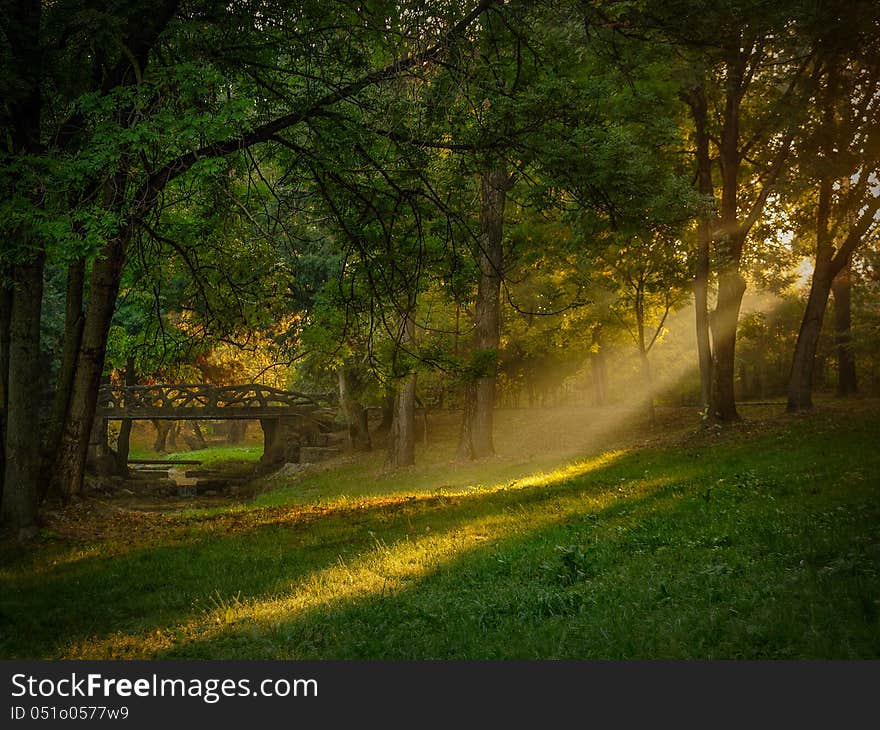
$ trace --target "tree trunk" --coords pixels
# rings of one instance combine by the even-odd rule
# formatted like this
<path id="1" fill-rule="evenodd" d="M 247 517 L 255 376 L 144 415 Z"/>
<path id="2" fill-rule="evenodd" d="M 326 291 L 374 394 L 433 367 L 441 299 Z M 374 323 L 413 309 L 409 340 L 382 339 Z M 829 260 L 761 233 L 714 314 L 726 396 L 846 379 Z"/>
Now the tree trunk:
<path id="1" fill-rule="evenodd" d="M 834 250 L 829 226 L 833 191 L 831 176 L 826 173 L 820 181 L 816 219 L 816 257 L 809 295 L 796 344 L 789 381 L 787 410 L 793 411 L 812 409 L 812 391 L 815 357 L 834 274 L 832 266 Z M 828 144 L 826 140 L 824 152 L 828 155 Z"/>
<path id="2" fill-rule="evenodd" d="M 125 477 L 129 475 L 128 461 L 130 453 L 130 439 L 133 423 L 132 419 L 123 419 L 120 424 L 120 429 L 117 437 L 117 441 L 115 453 L 116 468 L 115 473 L 120 476 Z"/>
<path id="3" fill-rule="evenodd" d="M 172 421 L 168 427 L 167 432 L 167 449 L 173 452 L 177 451 L 177 438 L 180 432 L 181 425 L 181 421 Z"/>
<path id="4" fill-rule="evenodd" d="M 207 448 L 207 443 L 198 421 L 192 420 L 191 424 L 194 437 L 192 441 L 187 441 L 188 445 L 191 450 L 199 450 Z"/>
<path id="5" fill-rule="evenodd" d="M 169 435 L 172 430 L 173 422 L 162 419 L 150 419 L 156 430 L 156 437 L 152 446 L 153 451 L 157 453 L 166 453 L 168 449 L 167 443 Z"/>
<path id="6" fill-rule="evenodd" d="M 494 455 L 493 432 L 493 416 L 495 393 L 495 378 L 479 378 L 476 382 L 469 384 L 465 391 L 465 401 L 457 454 L 458 460 L 470 460 L 484 458 Z"/>
<path id="7" fill-rule="evenodd" d="M 701 221 L 699 225 L 699 241 L 693 285 L 695 308 L 695 324 L 700 380 L 701 408 L 705 418 L 711 416 L 713 374 L 712 369 L 713 365 L 710 335 L 708 295 L 709 291 L 709 273 L 710 269 L 709 246 L 711 235 L 706 222 Z"/>
<path id="8" fill-rule="evenodd" d="M 396 400 L 396 393 L 391 389 L 387 389 L 383 396 L 381 408 L 381 417 L 380 422 L 375 431 L 381 433 L 390 433 L 393 422 L 394 414 L 394 408 Z"/>
<path id="9" fill-rule="evenodd" d="M 89 303 L 70 398 L 67 417 L 56 459 L 53 480 L 60 492 L 67 496 L 81 493 L 89 441 L 96 408 L 98 390 L 105 360 L 107 337 L 117 298 L 128 240 L 124 235 L 105 244 L 93 265 Z"/>
<path id="10" fill-rule="evenodd" d="M 2 522 L 22 532 L 35 529 L 41 476 L 40 423 L 39 418 L 41 391 L 40 382 L 40 327 L 43 284 L 44 255 L 41 251 L 34 261 L 14 267 L 13 279 L 14 283 L 9 331 L 9 362 L 7 404 L 7 422 L 5 446 L 5 473 L 2 506 Z"/>
<path id="11" fill-rule="evenodd" d="M 607 368 L 604 342 L 602 335 L 602 325 L 598 323 L 591 328 L 591 342 L 590 361 L 594 395 L 594 405 L 603 406 L 607 404 L 608 400 Z"/>
<path id="12" fill-rule="evenodd" d="M 635 311 L 636 317 L 639 355 L 642 369 L 643 383 L 645 390 L 645 411 L 648 422 L 651 426 L 656 425 L 656 414 L 655 410 L 652 377 L 645 336 L 644 309 L 643 295 L 640 291 L 637 295 Z"/>
<path id="13" fill-rule="evenodd" d="M 13 296 L 13 287 L 5 285 L 5 272 L 0 272 L 0 310 L 0 409 L 6 410 L 8 387 L 10 350 L 10 330 Z"/>
<path id="14" fill-rule="evenodd" d="M 117 462 L 117 472 L 123 476 L 128 476 L 128 461 L 130 449 L 130 436 L 133 422 L 132 419 L 123 419 L 120 426 L 120 430 L 117 442 L 116 456 Z M 137 385 L 137 376 L 133 357 L 128 357 L 126 363 L 124 381 L 125 386 L 133 387 Z"/>
<path id="15" fill-rule="evenodd" d="M 468 383 L 465 388 L 463 407 L 463 412 L 459 435 L 456 458 L 461 461 L 465 461 L 473 459 L 472 443 L 472 428 L 474 421 L 474 412 L 476 405 L 475 383 Z"/>
<path id="16" fill-rule="evenodd" d="M 821 270 L 817 267 L 813 275 L 809 296 L 797 340 L 788 387 L 788 411 L 794 411 L 812 409 L 812 389 L 817 349 L 832 280 L 828 268 L 823 266 Z"/>
<path id="17" fill-rule="evenodd" d="M 643 380 L 647 393 L 645 397 L 645 411 L 648 423 L 652 426 L 656 425 L 656 412 L 654 400 L 652 376 L 648 355 L 642 346 L 640 349 L 640 358 Z"/>
<path id="18" fill-rule="evenodd" d="M 94 417 L 88 445 L 86 464 L 87 468 L 92 469 L 96 475 L 103 476 L 117 475 L 118 471 L 116 455 L 110 447 L 109 442 L 109 419 Z M 110 386 L 110 381 L 109 375 L 102 375 L 99 387 Z"/>
<path id="19" fill-rule="evenodd" d="M 13 289 L 7 285 L 5 271 L 0 270 L 0 504 L 2 504 L 2 498 L 5 468 L 5 450 L 8 391 L 10 336 L 10 325 L 12 309 Z"/>
<path id="20" fill-rule="evenodd" d="M 390 461 L 392 468 L 404 467 L 413 465 L 415 461 L 414 457 L 416 434 L 415 411 L 416 373 L 411 373 L 402 379 L 396 395 L 394 413 L 391 430 L 390 449 Z"/>
<path id="21" fill-rule="evenodd" d="M 739 222 L 739 175 L 742 159 L 739 147 L 740 127 L 740 106 L 742 99 L 745 60 L 738 47 L 729 47 L 726 62 L 725 101 L 723 121 L 719 144 L 720 169 L 722 185 L 719 223 L 721 231 L 714 231 L 718 263 L 718 290 L 716 306 L 710 319 L 713 353 L 712 376 L 712 413 L 717 420 L 727 422 L 739 420 L 734 389 L 735 373 L 735 350 L 738 319 L 746 284 L 739 270 L 745 238 L 748 232 Z"/>
<path id="22" fill-rule="evenodd" d="M 734 387 L 735 373 L 735 350 L 738 319 L 742 301 L 746 288 L 745 281 L 738 270 L 738 266 L 729 265 L 722 269 L 718 278 L 718 300 L 711 319 L 712 341 L 714 346 L 713 375 L 712 412 L 719 421 L 729 422 L 738 420 Z"/>
<path id="23" fill-rule="evenodd" d="M 39 418 L 40 394 L 40 325 L 45 254 L 42 249 L 36 252 L 33 259 L 0 272 L 0 385 L 4 415 L 0 415 L 0 497 L 0 521 L 19 529 L 21 535 L 35 529 L 40 473 L 40 437 Z M 42 2 L 12 2 L 3 5 L 4 48 L 3 75 L 16 81 L 13 85 L 6 84 L 3 115 L 4 151 L 12 153 L 12 163 L 21 156 L 41 154 L 42 87 L 44 50 L 41 42 Z M 34 205 L 39 207 L 39 201 L 32 199 Z M 35 197 L 42 195 L 35 190 Z"/>
<path id="24" fill-rule="evenodd" d="M 395 397 L 393 416 L 389 441 L 389 461 L 392 468 L 414 465 L 414 456 L 416 435 L 415 422 L 416 388 L 416 373 L 411 371 L 398 377 L 398 384 Z M 413 313 L 414 303 L 411 302 L 408 309 L 402 316 L 400 336 L 398 349 L 404 351 L 415 343 L 415 322 Z"/>
<path id="25" fill-rule="evenodd" d="M 59 370 L 48 433 L 46 438 L 43 483 L 43 497 L 52 485 L 51 472 L 53 465 L 53 455 L 58 452 L 68 408 L 77 359 L 81 343 L 84 323 L 83 302 L 85 271 L 85 262 L 81 259 L 68 267 L 67 277 L 62 361 Z"/>
<path id="26" fill-rule="evenodd" d="M 359 380 L 356 372 L 344 363 L 337 371 L 339 388 L 340 403 L 347 422 L 349 444 L 355 451 L 369 451 L 371 447 L 371 438 L 369 433 L 367 412 L 358 398 Z"/>
<path id="27" fill-rule="evenodd" d="M 838 364 L 838 375 L 837 396 L 842 397 L 854 395 L 858 389 L 855 357 L 853 347 L 851 328 L 851 262 L 849 258 L 845 265 L 834 279 L 832 283 L 832 290 L 834 301 L 834 321 L 836 352 Z"/>
<path id="28" fill-rule="evenodd" d="M 711 417 L 713 375 L 708 303 L 710 264 L 710 250 L 712 239 L 712 220 L 715 212 L 709 208 L 698 218 L 697 247 L 693 285 L 695 308 L 695 326 L 701 389 L 701 407 L 704 417 Z M 714 203 L 710 149 L 710 138 L 708 130 L 708 106 L 703 87 L 699 87 L 685 97 L 690 106 L 695 126 L 695 138 L 698 191 L 710 202 Z"/>
<path id="29" fill-rule="evenodd" d="M 207 448 L 207 443 L 203 433 L 199 421 L 193 421 L 192 424 L 195 437 L 200 449 Z"/>
<path id="30" fill-rule="evenodd" d="M 473 401 L 465 407 L 464 418 L 471 418 L 470 423 L 461 427 L 458 451 L 462 458 L 477 459 L 494 455 L 493 432 L 493 415 L 495 400 L 497 357 L 500 340 L 500 289 L 503 271 L 503 227 L 506 196 L 512 182 L 505 163 L 501 162 L 481 176 L 480 248 L 478 256 L 479 274 L 472 356 L 476 362 L 477 376 L 474 385 L 466 390 L 465 398 Z"/>
<path id="31" fill-rule="evenodd" d="M 244 420 L 231 420 L 229 423 L 226 438 L 227 444 L 232 445 L 242 444 L 246 436 L 248 422 Z"/>

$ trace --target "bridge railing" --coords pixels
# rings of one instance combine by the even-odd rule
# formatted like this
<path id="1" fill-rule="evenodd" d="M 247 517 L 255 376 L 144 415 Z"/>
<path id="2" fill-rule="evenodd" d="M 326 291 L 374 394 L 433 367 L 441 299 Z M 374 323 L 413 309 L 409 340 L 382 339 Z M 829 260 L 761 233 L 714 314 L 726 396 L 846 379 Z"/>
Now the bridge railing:
<path id="1" fill-rule="evenodd" d="M 152 385 L 124 386 L 105 385 L 100 388 L 98 404 L 99 412 L 106 417 L 123 417 L 130 415 L 196 414 L 203 411 L 206 418 L 221 417 L 215 414 L 254 411 L 254 418 L 268 411 L 281 411 L 286 410 L 304 412 L 316 409 L 332 407 L 336 402 L 332 393 L 309 394 L 283 390 L 269 386 L 257 384 L 218 386 L 207 384 L 156 384 Z"/>

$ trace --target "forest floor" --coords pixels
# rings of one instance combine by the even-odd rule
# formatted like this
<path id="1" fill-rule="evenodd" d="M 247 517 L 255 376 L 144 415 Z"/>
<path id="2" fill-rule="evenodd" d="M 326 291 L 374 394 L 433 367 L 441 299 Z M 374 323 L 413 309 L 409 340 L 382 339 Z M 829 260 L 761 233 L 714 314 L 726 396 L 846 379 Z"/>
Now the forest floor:
<path id="1" fill-rule="evenodd" d="M 825 402 L 810 416 L 786 416 L 781 406 L 743 406 L 744 422 L 727 428 L 697 428 L 694 409 L 660 409 L 658 427 L 648 428 L 636 411 L 576 408 L 499 411 L 496 426 L 497 457 L 470 465 L 453 462 L 457 419 L 453 413 L 432 415 L 417 452 L 417 467 L 387 472 L 382 449 L 252 481 L 238 493 L 197 501 L 132 494 L 100 494 L 49 514 L 32 544 L 0 543 L 0 657 L 26 658 L 880 658 L 880 402 L 845 403 Z M 250 456 L 235 467 L 243 473 Z"/>

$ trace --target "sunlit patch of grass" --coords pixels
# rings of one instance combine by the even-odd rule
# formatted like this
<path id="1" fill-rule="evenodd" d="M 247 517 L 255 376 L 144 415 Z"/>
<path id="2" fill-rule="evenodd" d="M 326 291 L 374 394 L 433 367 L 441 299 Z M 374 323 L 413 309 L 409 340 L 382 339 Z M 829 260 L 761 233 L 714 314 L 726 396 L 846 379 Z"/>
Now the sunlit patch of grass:
<path id="1" fill-rule="evenodd" d="M 574 460 L 557 457 L 546 459 L 544 469 L 536 469 L 536 461 L 518 461 L 503 459 L 493 459 L 478 463 L 434 462 L 395 472 L 384 472 L 382 466 L 384 455 L 374 455 L 355 464 L 347 464 L 335 469 L 305 476 L 289 484 L 278 486 L 257 496 L 254 504 L 262 506 L 277 506 L 291 504 L 319 504 L 323 505 L 348 504 L 378 497 L 401 497 L 429 494 L 455 495 L 506 488 L 540 486 L 546 483 L 563 481 L 609 465 L 626 453 L 624 448 L 605 452 L 584 460 Z"/>
<path id="2" fill-rule="evenodd" d="M 515 485 L 523 488 L 565 483 L 573 479 L 582 477 L 592 472 L 609 466 L 625 455 L 626 450 L 616 450 L 603 453 L 593 458 L 567 464 L 548 472 L 536 473 L 510 483 L 507 488 Z"/>

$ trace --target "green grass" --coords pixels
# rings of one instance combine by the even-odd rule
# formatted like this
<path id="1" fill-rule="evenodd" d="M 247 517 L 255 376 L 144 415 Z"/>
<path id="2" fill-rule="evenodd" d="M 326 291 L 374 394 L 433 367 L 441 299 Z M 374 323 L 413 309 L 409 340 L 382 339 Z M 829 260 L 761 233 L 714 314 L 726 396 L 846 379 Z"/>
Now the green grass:
<path id="1" fill-rule="evenodd" d="M 240 461 L 255 462 L 259 460 L 263 452 L 262 445 L 236 446 L 224 445 L 189 451 L 163 454 L 157 454 L 151 450 L 141 449 L 133 449 L 130 453 L 130 458 L 138 459 L 143 458 L 155 459 L 160 458 L 174 461 L 181 460 L 200 460 L 204 466 L 210 466 L 229 461 Z"/>
<path id="2" fill-rule="evenodd" d="M 874 408 L 854 413 L 826 412 L 804 419 L 774 418 L 756 427 L 703 434 L 651 448 L 618 449 L 524 477 L 511 477 L 512 464 L 498 461 L 458 471 L 439 462 L 391 477 L 375 477 L 376 462 L 367 460 L 266 495 L 256 505 L 180 515 L 112 515 L 78 539 L 70 521 L 48 528 L 35 548 L 0 547 L 0 655 L 5 657 L 154 658 L 880 658 L 880 417 Z"/>

